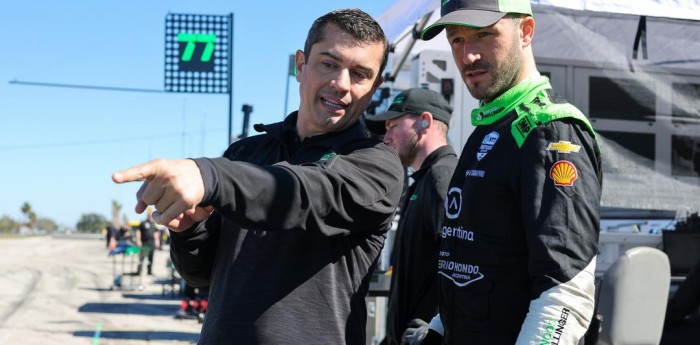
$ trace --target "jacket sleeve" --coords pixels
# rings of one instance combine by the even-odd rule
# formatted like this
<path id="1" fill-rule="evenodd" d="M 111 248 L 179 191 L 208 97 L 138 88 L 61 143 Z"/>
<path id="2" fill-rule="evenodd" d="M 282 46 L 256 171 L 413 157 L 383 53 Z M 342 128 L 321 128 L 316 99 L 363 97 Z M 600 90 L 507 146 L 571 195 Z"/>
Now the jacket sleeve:
<path id="1" fill-rule="evenodd" d="M 203 205 L 213 205 L 222 216 L 230 219 L 245 228 L 257 230 L 285 230 L 294 229 L 319 232 L 327 236 L 346 234 L 357 231 L 370 231 L 385 230 L 389 227 L 401 193 L 403 173 L 397 154 L 385 144 L 372 142 L 349 152 L 303 165 L 294 165 L 284 162 L 266 166 L 260 166 L 225 158 L 207 159 L 196 159 L 205 181 L 205 194 Z"/>
<path id="2" fill-rule="evenodd" d="M 170 231 L 171 240 L 170 253 L 171 259 L 178 273 L 186 280 L 188 284 L 194 287 L 202 287 L 209 286 L 209 282 L 212 270 L 220 233 L 221 218 L 215 211 L 207 220 L 202 222 L 183 232 L 179 232 Z"/>
<path id="3" fill-rule="evenodd" d="M 531 300 L 528 312 L 516 344 L 548 344 L 575 345 L 586 332 L 594 312 L 594 276 L 599 228 L 599 210 L 602 180 L 599 149 L 591 134 L 573 119 L 550 122 L 536 128 L 528 137 L 519 153 L 520 165 L 521 214 L 525 227 L 529 258 Z"/>

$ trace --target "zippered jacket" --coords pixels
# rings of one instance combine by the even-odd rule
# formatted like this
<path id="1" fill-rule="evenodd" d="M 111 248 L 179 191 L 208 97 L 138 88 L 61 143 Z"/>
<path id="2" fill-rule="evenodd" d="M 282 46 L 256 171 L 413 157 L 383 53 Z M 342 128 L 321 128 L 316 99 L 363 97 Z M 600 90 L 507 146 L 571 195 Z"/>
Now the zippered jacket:
<path id="1" fill-rule="evenodd" d="M 312 137 L 300 141 L 295 131 L 296 111 L 280 123 L 265 126 L 256 124 L 256 129 L 267 133 L 234 142 L 220 159 L 194 159 L 201 170 L 205 186 L 204 205 L 213 205 L 216 211 L 205 221 L 181 233 L 173 233 L 171 255 L 179 273 L 194 287 L 210 286 L 209 304 L 198 344 L 365 344 L 366 298 L 372 268 L 380 252 L 400 197 L 403 180 L 403 170 L 396 152 L 380 141 L 369 139 L 359 123 L 345 130 Z"/>

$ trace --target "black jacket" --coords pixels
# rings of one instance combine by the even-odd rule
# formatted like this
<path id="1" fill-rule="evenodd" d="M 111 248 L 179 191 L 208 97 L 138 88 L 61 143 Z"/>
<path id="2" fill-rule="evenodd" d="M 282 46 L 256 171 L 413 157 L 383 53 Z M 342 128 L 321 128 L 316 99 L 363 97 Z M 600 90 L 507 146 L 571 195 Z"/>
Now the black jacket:
<path id="1" fill-rule="evenodd" d="M 408 189 L 404 201 L 392 253 L 392 274 L 386 326 L 388 345 L 400 344 L 402 335 L 411 319 L 420 318 L 427 322 L 435 315 L 438 309 L 437 261 L 440 244 L 440 234 L 439 227 L 444 217 L 444 201 L 448 186 L 457 162 L 455 151 L 448 145 L 439 148 L 426 157 L 419 170 L 412 174 L 414 182 Z"/>
<path id="2" fill-rule="evenodd" d="M 203 205 L 213 205 L 216 211 L 207 221 L 190 230 L 173 235 L 171 254 L 179 272 L 193 286 L 210 285 L 209 305 L 199 344 L 364 344 L 366 316 L 365 300 L 372 266 L 378 257 L 400 196 L 403 176 L 401 164 L 395 151 L 383 143 L 368 138 L 359 123 L 343 131 L 312 137 L 300 142 L 295 130 L 297 114 L 293 113 L 282 123 L 259 127 L 268 133 L 241 140 L 231 145 L 222 158 L 195 160 L 201 169 L 206 189 Z"/>

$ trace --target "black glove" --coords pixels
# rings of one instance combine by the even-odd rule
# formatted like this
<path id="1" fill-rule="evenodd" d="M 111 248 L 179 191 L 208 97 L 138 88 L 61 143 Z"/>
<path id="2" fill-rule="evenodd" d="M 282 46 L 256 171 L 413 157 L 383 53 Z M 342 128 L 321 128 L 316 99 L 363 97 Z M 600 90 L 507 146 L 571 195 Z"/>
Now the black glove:
<path id="1" fill-rule="evenodd" d="M 429 324 L 421 319 L 413 319 L 408 324 L 408 328 L 404 332 L 402 338 L 402 345 L 440 345 L 442 341 L 442 336 L 437 332 L 429 328 Z"/>

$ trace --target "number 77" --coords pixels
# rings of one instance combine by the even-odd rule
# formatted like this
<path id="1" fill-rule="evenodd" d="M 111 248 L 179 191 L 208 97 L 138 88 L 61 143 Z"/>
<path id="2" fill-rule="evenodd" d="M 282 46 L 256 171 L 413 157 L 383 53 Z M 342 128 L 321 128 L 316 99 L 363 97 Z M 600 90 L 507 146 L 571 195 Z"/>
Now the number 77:
<path id="1" fill-rule="evenodd" d="M 187 42 L 181 58 L 182 61 L 190 61 L 194 52 L 196 43 L 206 43 L 205 47 L 200 58 L 200 62 L 207 62 L 210 60 L 214 50 L 214 44 L 216 40 L 216 34 L 202 34 L 182 33 L 178 33 L 178 42 Z"/>

